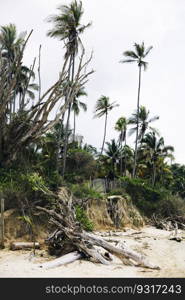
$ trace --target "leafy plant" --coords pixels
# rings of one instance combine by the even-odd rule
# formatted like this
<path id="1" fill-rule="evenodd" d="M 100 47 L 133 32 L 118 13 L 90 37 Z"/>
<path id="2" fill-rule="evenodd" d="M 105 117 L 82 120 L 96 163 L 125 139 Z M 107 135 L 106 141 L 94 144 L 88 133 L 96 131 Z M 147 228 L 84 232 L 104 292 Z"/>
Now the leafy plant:
<path id="1" fill-rule="evenodd" d="M 94 226 L 92 222 L 89 219 L 86 214 L 86 213 L 83 208 L 77 205 L 76 208 L 76 218 L 78 222 L 80 222 L 84 230 L 91 231 L 93 231 Z"/>

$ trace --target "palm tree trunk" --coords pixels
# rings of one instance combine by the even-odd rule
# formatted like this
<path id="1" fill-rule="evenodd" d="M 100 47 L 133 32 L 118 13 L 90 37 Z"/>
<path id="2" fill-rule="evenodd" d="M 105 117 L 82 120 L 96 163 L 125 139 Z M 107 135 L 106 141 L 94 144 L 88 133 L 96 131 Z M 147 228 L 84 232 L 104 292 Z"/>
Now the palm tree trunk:
<path id="1" fill-rule="evenodd" d="M 76 119 L 75 110 L 74 113 L 74 118 L 73 131 L 73 143 L 75 141 L 75 137 L 76 127 Z"/>
<path id="2" fill-rule="evenodd" d="M 103 141 L 100 155 L 102 155 L 104 148 L 105 140 L 106 136 L 107 122 L 107 118 L 108 114 L 106 111 L 105 120 L 104 133 Z"/>
<path id="3" fill-rule="evenodd" d="M 137 161 L 137 156 L 138 146 L 138 142 L 139 126 L 139 111 L 140 99 L 140 95 L 141 79 L 141 66 L 139 66 L 139 79 L 138 90 L 137 107 L 137 122 L 136 135 L 135 148 L 134 157 L 134 161 L 133 174 L 132 174 L 134 179 L 136 175 Z"/>
<path id="4" fill-rule="evenodd" d="M 64 149 L 63 160 L 63 166 L 62 175 L 64 178 L 66 167 L 67 150 L 68 144 L 68 136 L 69 124 L 71 109 L 71 103 L 69 104 L 68 113 L 66 126 L 65 135 Z M 72 57 L 72 66 L 71 79 L 72 84 L 73 82 L 74 78 L 75 58 L 75 53 L 73 53 L 71 57 Z"/>
<path id="5" fill-rule="evenodd" d="M 152 181 L 152 185 L 154 188 L 155 184 L 156 176 L 156 172 L 155 161 L 153 163 L 153 170 Z"/>
<path id="6" fill-rule="evenodd" d="M 126 163 L 126 155 L 124 156 L 124 164 L 126 164 L 124 165 L 124 176 L 126 176 L 126 168 L 127 168 L 127 163 Z M 125 133 L 125 149 L 126 149 L 126 133 Z M 126 153 L 125 154 L 126 154 Z"/>

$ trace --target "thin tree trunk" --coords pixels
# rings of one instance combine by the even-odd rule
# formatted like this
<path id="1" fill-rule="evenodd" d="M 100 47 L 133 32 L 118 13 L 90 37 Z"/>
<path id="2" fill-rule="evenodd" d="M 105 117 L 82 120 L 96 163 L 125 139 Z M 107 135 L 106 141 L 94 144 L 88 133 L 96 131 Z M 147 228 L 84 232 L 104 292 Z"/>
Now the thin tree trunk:
<path id="1" fill-rule="evenodd" d="M 74 122 L 73 127 L 74 125 L 73 130 L 73 143 L 75 140 L 76 126 L 76 119 L 75 110 L 74 112 Z"/>
<path id="2" fill-rule="evenodd" d="M 102 145 L 101 154 L 102 155 L 104 148 L 105 141 L 106 135 L 107 123 L 107 119 L 108 113 L 106 113 L 105 120 L 104 132 L 104 136 Z"/>
<path id="3" fill-rule="evenodd" d="M 155 161 L 153 163 L 153 170 L 152 183 L 153 188 L 155 185 L 156 176 L 156 172 Z"/>
<path id="4" fill-rule="evenodd" d="M 69 124 L 71 109 L 72 104 L 71 103 L 69 104 L 68 113 L 66 126 L 65 135 L 64 152 L 63 159 L 64 157 L 63 162 L 63 168 L 62 175 L 64 178 L 66 167 L 67 150 L 68 144 L 68 134 Z M 71 82 L 72 84 L 74 79 L 75 65 L 75 53 L 73 53 L 72 56 L 72 69 L 71 78 Z"/>
<path id="5" fill-rule="evenodd" d="M 141 66 L 139 66 L 139 79 L 138 90 L 137 107 L 137 122 L 136 135 L 135 148 L 134 157 L 134 161 L 133 174 L 132 174 L 134 179 L 136 175 L 137 161 L 137 156 L 138 146 L 138 142 L 139 126 L 139 111 L 140 99 L 140 95 L 141 79 Z"/>
<path id="6" fill-rule="evenodd" d="M 42 47 L 40 44 L 39 51 L 39 62 L 38 71 L 39 85 L 39 101 L 41 98 L 41 74 L 40 70 L 41 62 L 41 47 Z"/>
<path id="7" fill-rule="evenodd" d="M 127 167 L 127 163 L 126 163 L 126 155 L 124 156 L 124 164 L 126 165 L 124 166 L 124 176 L 126 176 L 126 167 Z M 126 149 L 126 133 L 125 133 L 125 149 Z M 125 154 L 126 154 L 126 153 Z"/>

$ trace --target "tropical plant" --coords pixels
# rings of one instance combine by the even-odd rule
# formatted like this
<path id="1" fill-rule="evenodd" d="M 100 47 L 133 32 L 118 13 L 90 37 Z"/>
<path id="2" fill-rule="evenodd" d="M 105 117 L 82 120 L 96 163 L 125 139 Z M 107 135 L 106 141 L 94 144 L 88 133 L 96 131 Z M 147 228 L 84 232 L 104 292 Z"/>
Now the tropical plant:
<path id="1" fill-rule="evenodd" d="M 129 135 L 131 135 L 136 132 L 137 128 L 137 121 L 139 125 L 138 142 L 139 140 L 142 144 L 142 140 L 145 134 L 148 129 L 151 131 L 155 132 L 158 136 L 159 135 L 158 130 L 150 126 L 151 123 L 159 119 L 159 116 L 150 117 L 149 115 L 150 113 L 149 109 L 148 111 L 145 106 L 140 106 L 139 109 L 139 116 L 137 119 L 137 112 L 134 112 L 130 118 L 129 119 L 128 123 L 132 125 L 136 125 L 136 127 L 131 128 L 129 131 Z"/>
<path id="2" fill-rule="evenodd" d="M 165 146 L 163 136 L 158 139 L 157 138 L 155 132 L 150 132 L 145 135 L 143 139 L 142 149 L 145 160 L 147 162 L 151 165 L 152 179 L 151 177 L 152 184 L 154 187 L 156 180 L 157 170 L 157 166 L 164 162 L 166 158 L 174 159 L 172 153 L 174 152 L 174 148 L 171 145 Z"/>
<path id="3" fill-rule="evenodd" d="M 141 73 L 142 67 L 145 71 L 147 68 L 148 63 L 144 60 L 149 53 L 153 47 L 151 46 L 146 49 L 145 48 L 144 42 L 140 45 L 136 43 L 134 45 L 135 52 L 130 50 L 123 53 L 123 56 L 127 58 L 120 61 L 122 63 L 137 63 L 139 70 L 139 78 L 138 87 L 137 106 L 137 121 L 136 134 L 135 149 L 134 158 L 133 177 L 136 177 L 137 158 L 138 140 L 139 130 L 139 114 L 140 98 L 141 78 Z"/>
<path id="4" fill-rule="evenodd" d="M 102 155 L 104 150 L 104 146 L 106 137 L 107 124 L 107 120 L 109 111 L 110 111 L 114 108 L 118 106 L 120 106 L 114 102 L 110 103 L 110 101 L 109 97 L 103 96 L 101 96 L 97 101 L 95 108 L 95 117 L 101 118 L 99 117 L 105 116 L 105 120 L 104 131 L 103 141 L 101 149 L 101 151 L 100 155 Z"/>
<path id="5" fill-rule="evenodd" d="M 119 139 L 119 143 L 122 148 L 123 141 L 125 141 L 125 145 L 126 147 L 126 142 L 127 130 L 128 120 L 124 117 L 120 117 L 117 121 L 115 126 L 115 130 L 119 132 L 120 132 Z M 123 158 L 121 154 L 120 167 L 120 173 L 122 177 L 123 169 Z M 125 162 L 124 160 L 125 168 L 125 174 L 126 172 L 126 160 L 124 155 Z"/>
<path id="6" fill-rule="evenodd" d="M 116 143 L 115 139 L 112 139 L 111 142 L 106 142 L 107 147 L 105 151 L 105 154 L 110 161 L 111 163 L 111 170 L 113 175 L 115 176 L 116 172 L 116 167 L 118 164 L 122 155 L 121 151 L 121 147 L 120 145 Z"/>

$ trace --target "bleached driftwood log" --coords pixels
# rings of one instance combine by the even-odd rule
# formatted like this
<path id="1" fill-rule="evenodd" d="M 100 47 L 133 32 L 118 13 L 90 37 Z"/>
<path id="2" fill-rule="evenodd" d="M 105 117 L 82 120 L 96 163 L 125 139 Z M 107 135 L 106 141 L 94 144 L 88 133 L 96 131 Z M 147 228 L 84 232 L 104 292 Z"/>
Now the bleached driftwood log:
<path id="1" fill-rule="evenodd" d="M 74 262 L 75 261 L 81 258 L 82 258 L 82 256 L 79 252 L 75 251 L 74 251 L 54 260 L 44 263 L 39 265 L 39 267 L 46 269 L 48 269 L 58 267 L 62 265 L 63 265 Z"/>
<path id="2" fill-rule="evenodd" d="M 32 249 L 36 248 L 34 249 L 38 249 L 40 248 L 40 244 L 37 242 L 33 243 L 35 242 L 12 242 L 10 245 L 10 249 L 13 250 L 27 250 Z"/>

